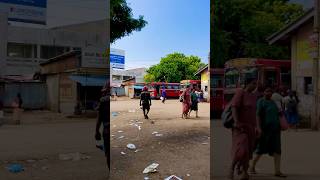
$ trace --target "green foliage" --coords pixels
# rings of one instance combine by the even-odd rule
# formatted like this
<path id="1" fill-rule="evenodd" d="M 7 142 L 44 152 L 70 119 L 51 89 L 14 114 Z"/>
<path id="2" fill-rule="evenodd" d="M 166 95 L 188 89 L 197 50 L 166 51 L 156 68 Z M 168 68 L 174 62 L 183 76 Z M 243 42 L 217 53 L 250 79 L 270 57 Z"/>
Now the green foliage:
<path id="1" fill-rule="evenodd" d="M 181 80 L 192 79 L 199 79 L 199 77 L 194 76 L 198 69 L 204 66 L 205 64 L 201 62 L 201 58 L 194 56 L 185 56 L 184 54 L 180 53 L 171 53 L 173 54 L 169 54 L 165 57 L 161 58 L 161 60 L 159 64 L 152 66 L 147 70 L 147 74 L 145 75 L 144 80 L 147 82 L 159 82 L 163 81 L 170 82 L 180 82 Z"/>
<path id="2" fill-rule="evenodd" d="M 140 15 L 137 19 L 133 18 L 132 10 L 128 5 L 125 0 L 111 0 L 110 7 L 110 15 L 111 19 L 110 26 L 111 27 L 110 40 L 111 43 L 115 42 L 116 40 L 129 35 L 134 31 L 141 31 L 141 30 L 147 23 L 144 19 L 144 17 Z"/>
<path id="3" fill-rule="evenodd" d="M 215 1 L 211 5 L 211 52 L 210 56 L 211 66 L 216 67 L 223 67 L 225 61 L 235 58 L 244 57 L 266 58 L 277 59 L 288 59 L 290 54 L 289 48 L 275 45 L 269 45 L 266 38 L 286 25 L 301 16 L 304 12 L 302 6 L 300 5 L 289 3 L 288 0 L 230 0 L 226 1 Z"/>

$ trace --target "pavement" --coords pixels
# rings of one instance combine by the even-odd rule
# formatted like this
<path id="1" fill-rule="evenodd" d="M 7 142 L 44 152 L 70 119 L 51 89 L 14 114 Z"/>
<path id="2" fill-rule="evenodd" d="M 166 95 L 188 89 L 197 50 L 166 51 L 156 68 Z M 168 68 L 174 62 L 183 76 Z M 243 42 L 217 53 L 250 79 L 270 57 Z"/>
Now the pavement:
<path id="1" fill-rule="evenodd" d="M 285 180 L 320 180 L 320 170 L 319 166 L 320 156 L 320 132 L 314 132 L 308 129 L 304 129 L 297 132 L 293 131 L 287 131 L 282 133 L 282 172 L 289 176 Z M 228 172 L 230 161 L 231 139 L 231 132 L 223 127 L 220 120 L 213 120 L 211 126 L 212 137 L 211 142 L 213 147 L 211 152 L 212 160 L 212 174 L 214 180 L 225 180 Z M 282 179 L 280 178 L 273 177 L 273 157 L 265 156 L 258 162 L 256 170 L 257 170 L 258 174 L 251 177 L 251 179 L 258 180 L 265 180 Z"/>

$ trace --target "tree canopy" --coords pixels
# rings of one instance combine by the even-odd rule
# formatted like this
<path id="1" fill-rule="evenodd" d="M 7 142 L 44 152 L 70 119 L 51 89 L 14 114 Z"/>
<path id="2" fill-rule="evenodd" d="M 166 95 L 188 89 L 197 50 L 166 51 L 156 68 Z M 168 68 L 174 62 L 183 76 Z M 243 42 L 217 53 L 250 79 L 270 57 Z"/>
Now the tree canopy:
<path id="1" fill-rule="evenodd" d="M 225 61 L 235 58 L 244 57 L 279 59 L 288 59 L 290 56 L 290 52 L 289 47 L 274 45 L 269 45 L 266 38 L 286 25 L 296 19 L 304 13 L 303 7 L 300 5 L 291 3 L 287 0 L 222 0 L 211 3 L 211 15 L 212 19 L 211 26 L 211 46 L 210 59 L 213 67 L 223 67 Z"/>
<path id="2" fill-rule="evenodd" d="M 111 43 L 115 42 L 116 40 L 128 35 L 129 35 L 134 31 L 140 31 L 147 23 L 142 15 L 140 15 L 137 19 L 133 18 L 133 15 L 132 10 L 128 5 L 125 0 L 111 0 L 110 7 L 110 14 L 111 18 L 110 27 L 111 27 L 110 40 Z"/>
<path id="3" fill-rule="evenodd" d="M 192 79 L 199 79 L 199 77 L 194 76 L 198 69 L 204 66 L 205 64 L 201 62 L 200 58 L 196 56 L 187 56 L 181 53 L 180 53 L 174 52 L 176 53 L 169 54 L 162 58 L 159 64 L 152 66 L 147 70 L 147 74 L 145 75 L 144 80 L 147 82 L 164 82 L 162 81 L 171 82 L 180 82 L 181 80 Z"/>

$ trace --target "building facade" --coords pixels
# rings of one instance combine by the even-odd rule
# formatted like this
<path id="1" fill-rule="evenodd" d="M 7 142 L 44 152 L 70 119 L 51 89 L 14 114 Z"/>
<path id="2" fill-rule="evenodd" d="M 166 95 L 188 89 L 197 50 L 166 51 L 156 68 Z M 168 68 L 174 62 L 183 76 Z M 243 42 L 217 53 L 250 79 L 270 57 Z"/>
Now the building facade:
<path id="1" fill-rule="evenodd" d="M 105 52 L 109 46 L 107 27 L 107 20 L 103 20 L 54 28 L 49 29 L 41 28 L 34 28 L 9 25 L 6 14 L 0 14 L 0 70 L 0 76 L 18 75 L 33 74 L 40 71 L 40 64 L 52 58 L 73 50 L 79 50 L 84 53 L 87 51 Z M 102 65 L 107 65 L 105 61 Z M 88 67 L 93 65 L 89 63 Z"/>
<path id="2" fill-rule="evenodd" d="M 204 98 L 209 102 L 210 102 L 210 76 L 209 69 L 208 65 L 207 65 L 197 71 L 195 75 L 198 76 L 200 75 L 201 79 L 201 90 L 202 90 L 204 94 Z"/>

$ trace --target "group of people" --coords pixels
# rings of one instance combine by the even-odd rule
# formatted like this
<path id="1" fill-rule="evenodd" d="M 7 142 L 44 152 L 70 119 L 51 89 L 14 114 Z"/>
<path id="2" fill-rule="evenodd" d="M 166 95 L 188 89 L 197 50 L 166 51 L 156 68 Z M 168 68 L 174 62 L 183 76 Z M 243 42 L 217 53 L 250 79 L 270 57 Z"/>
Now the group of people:
<path id="1" fill-rule="evenodd" d="M 196 118 L 198 118 L 198 104 L 201 100 L 200 92 L 199 94 L 195 88 L 189 85 L 187 85 L 186 89 L 183 91 L 180 97 L 180 102 L 182 102 L 182 114 L 181 118 L 185 118 L 186 119 L 190 118 L 190 115 L 192 111 L 195 111 L 196 115 Z"/>
<path id="2" fill-rule="evenodd" d="M 274 92 L 273 87 L 267 87 L 263 89 L 257 86 L 257 80 L 253 78 L 250 78 L 245 81 L 245 87 L 236 91 L 231 103 L 232 115 L 234 122 L 232 130 L 232 161 L 230 170 L 229 179 L 233 179 L 236 169 L 240 175 L 241 173 L 241 179 L 244 180 L 249 179 L 249 173 L 256 174 L 256 165 L 262 155 L 268 154 L 274 158 L 274 175 L 278 177 L 287 177 L 281 171 L 280 167 L 281 161 L 281 119 L 285 117 L 291 126 L 297 128 L 298 118 L 297 105 L 299 102 L 298 98 L 294 92 L 290 91 L 286 92 L 278 89 Z M 253 157 L 254 153 L 257 156 Z M 250 166 L 251 159 L 252 161 Z"/>

